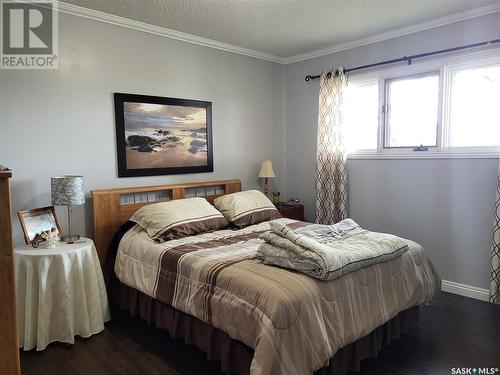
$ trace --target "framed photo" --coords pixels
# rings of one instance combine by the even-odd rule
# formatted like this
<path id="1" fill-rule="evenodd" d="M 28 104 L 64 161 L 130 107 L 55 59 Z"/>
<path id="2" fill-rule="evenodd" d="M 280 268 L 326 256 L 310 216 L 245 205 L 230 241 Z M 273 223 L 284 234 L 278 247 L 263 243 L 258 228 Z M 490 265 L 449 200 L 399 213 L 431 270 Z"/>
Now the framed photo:
<path id="1" fill-rule="evenodd" d="M 24 233 L 24 237 L 26 244 L 32 244 L 39 241 L 39 236 L 42 232 L 56 228 L 60 236 L 62 233 L 61 228 L 56 216 L 54 206 L 45 207 L 22 211 L 18 211 L 18 216 Z"/>
<path id="2" fill-rule="evenodd" d="M 207 172 L 213 172 L 212 127 L 212 102 L 192 100 L 118 93 L 114 93 L 118 170 L 118 177 L 125 177 L 163 175 Z"/>

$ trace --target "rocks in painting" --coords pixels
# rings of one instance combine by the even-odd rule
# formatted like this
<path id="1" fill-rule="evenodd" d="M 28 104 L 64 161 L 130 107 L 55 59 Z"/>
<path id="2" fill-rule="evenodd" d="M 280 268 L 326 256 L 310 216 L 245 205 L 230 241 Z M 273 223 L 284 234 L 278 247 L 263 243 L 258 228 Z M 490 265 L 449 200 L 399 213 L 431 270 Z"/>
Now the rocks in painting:
<path id="1" fill-rule="evenodd" d="M 192 132 L 190 136 L 193 138 L 201 138 L 205 139 L 206 137 L 206 133 L 200 133 Z"/>
<path id="2" fill-rule="evenodd" d="M 137 151 L 142 152 L 150 152 L 155 151 L 151 144 L 143 144 L 137 148 Z"/>
<path id="3" fill-rule="evenodd" d="M 199 138 L 206 139 L 207 135 L 207 129 L 205 128 L 197 128 L 199 129 L 195 129 L 185 130 L 191 132 L 190 137 L 193 138 Z"/>
<path id="4" fill-rule="evenodd" d="M 192 140 L 190 144 L 192 147 L 201 148 L 205 147 L 206 143 L 205 141 L 197 140 Z"/>
<path id="5" fill-rule="evenodd" d="M 164 137 L 162 140 L 162 142 L 176 142 L 180 141 L 180 138 L 175 136 L 175 134 L 173 131 L 169 130 L 158 130 L 158 134 L 164 136 Z"/>
<path id="6" fill-rule="evenodd" d="M 154 139 L 148 136 L 138 135 L 129 135 L 127 139 L 128 145 L 134 147 L 146 145 L 154 141 Z"/>
<path id="7" fill-rule="evenodd" d="M 194 154 L 195 154 L 207 145 L 205 141 L 197 140 L 192 140 L 190 144 L 191 147 L 187 150 L 190 152 Z"/>
<path id="8" fill-rule="evenodd" d="M 169 130 L 155 129 L 154 132 L 155 133 L 159 135 L 163 135 L 166 136 L 170 134 L 174 134 Z"/>
<path id="9" fill-rule="evenodd" d="M 130 135 L 127 139 L 128 145 L 132 147 L 131 149 L 134 150 L 141 152 L 150 152 L 154 151 L 153 144 L 154 146 L 155 141 L 154 139 L 148 136 L 136 135 Z"/>
<path id="10" fill-rule="evenodd" d="M 153 138 L 149 136 L 143 135 L 131 135 L 127 137 L 127 142 L 131 149 L 135 151 L 142 152 L 146 152 L 161 151 L 161 148 L 169 144 L 177 144 L 181 139 L 174 134 L 173 131 L 167 130 L 155 129 L 153 132 L 153 136 L 161 136 L 161 138 Z"/>

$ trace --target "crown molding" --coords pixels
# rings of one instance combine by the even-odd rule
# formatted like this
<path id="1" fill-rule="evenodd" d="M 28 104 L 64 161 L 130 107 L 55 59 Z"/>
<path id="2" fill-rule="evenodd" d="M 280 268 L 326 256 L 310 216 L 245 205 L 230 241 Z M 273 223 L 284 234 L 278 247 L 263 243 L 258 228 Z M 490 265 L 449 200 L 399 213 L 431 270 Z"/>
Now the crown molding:
<path id="1" fill-rule="evenodd" d="M 277 63 L 284 64 L 285 59 L 281 57 L 266 53 L 202 37 L 158 26 L 145 23 L 83 7 L 59 1 L 58 4 L 58 11 L 64 13 L 106 23 L 164 37 L 216 49 L 243 55 Z"/>
<path id="2" fill-rule="evenodd" d="M 326 48 L 289 57 L 284 59 L 284 64 L 289 64 L 323 56 L 351 49 L 376 43 L 423 31 L 458 22 L 479 17 L 493 13 L 500 12 L 500 1 L 493 4 L 438 18 L 406 27 L 393 30 L 350 42 L 339 44 Z"/>
<path id="3" fill-rule="evenodd" d="M 135 30 L 207 47 L 234 53 L 280 64 L 289 64 L 372 44 L 391 39 L 450 24 L 494 13 L 500 12 L 500 2 L 424 22 L 407 27 L 397 29 L 354 41 L 335 45 L 330 47 L 289 57 L 282 57 L 254 50 L 228 43 L 218 41 L 138 21 L 59 1 L 58 2 L 58 11 L 64 13 Z"/>

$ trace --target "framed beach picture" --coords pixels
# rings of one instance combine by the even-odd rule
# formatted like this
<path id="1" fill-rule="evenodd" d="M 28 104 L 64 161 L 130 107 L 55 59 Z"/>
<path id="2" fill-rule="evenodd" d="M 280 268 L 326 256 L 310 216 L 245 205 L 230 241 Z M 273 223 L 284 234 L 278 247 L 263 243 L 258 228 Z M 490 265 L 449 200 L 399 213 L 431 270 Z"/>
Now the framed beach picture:
<path id="1" fill-rule="evenodd" d="M 207 172 L 213 172 L 212 123 L 211 102 L 195 100 L 115 93 L 114 98 L 116 126 L 118 177 L 128 177 Z"/>
<path id="2" fill-rule="evenodd" d="M 48 231 L 54 229 L 59 236 L 62 233 L 61 228 L 56 216 L 54 206 L 49 206 L 22 211 L 18 211 L 18 215 L 24 235 L 25 243 L 28 244 L 32 244 L 40 241 L 42 232 Z"/>

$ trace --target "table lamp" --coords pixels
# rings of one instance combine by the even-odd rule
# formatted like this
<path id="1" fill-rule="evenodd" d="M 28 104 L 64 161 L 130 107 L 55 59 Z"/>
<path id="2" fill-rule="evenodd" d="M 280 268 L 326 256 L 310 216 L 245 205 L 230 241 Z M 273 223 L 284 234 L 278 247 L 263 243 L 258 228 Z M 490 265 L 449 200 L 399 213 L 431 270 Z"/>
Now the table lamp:
<path id="1" fill-rule="evenodd" d="M 264 160 L 263 162 L 262 160 L 261 168 L 258 177 L 260 178 L 264 178 L 264 193 L 267 197 L 268 195 L 269 188 L 268 183 L 268 178 L 272 178 L 276 177 L 273 169 L 272 162 L 271 160 Z"/>
<path id="2" fill-rule="evenodd" d="M 70 206 L 85 204 L 85 200 L 83 186 L 83 176 L 72 176 L 66 175 L 64 176 L 51 177 L 51 186 L 52 204 L 55 206 L 68 206 L 68 234 L 63 236 L 62 237 L 62 241 L 70 243 L 79 240 L 80 235 L 71 235 L 71 221 Z"/>

